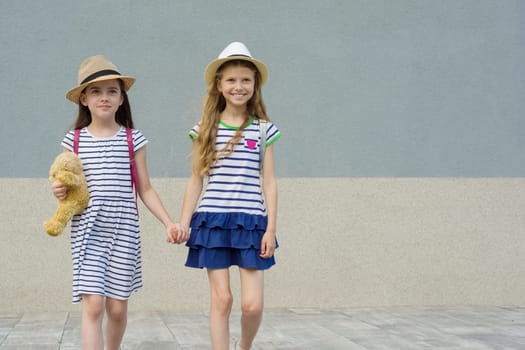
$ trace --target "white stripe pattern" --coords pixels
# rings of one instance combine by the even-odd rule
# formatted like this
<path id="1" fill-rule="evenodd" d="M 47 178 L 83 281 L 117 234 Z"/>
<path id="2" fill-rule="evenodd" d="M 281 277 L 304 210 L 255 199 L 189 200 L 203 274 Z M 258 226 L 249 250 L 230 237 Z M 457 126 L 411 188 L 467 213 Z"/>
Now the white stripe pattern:
<path id="1" fill-rule="evenodd" d="M 73 263 L 73 302 L 78 303 L 84 294 L 96 294 L 123 300 L 128 299 L 132 293 L 142 287 L 141 264 L 141 248 L 139 224 L 131 181 L 130 162 L 125 128 L 121 128 L 115 136 L 108 138 L 95 138 L 84 128 L 80 132 L 79 156 L 82 161 L 90 195 L 89 205 L 83 213 L 74 217 L 71 226 L 71 244 Z M 147 140 L 139 130 L 133 130 L 134 152 L 147 145 Z M 73 132 L 71 131 L 64 138 L 62 146 L 73 151 Z"/>
<path id="2" fill-rule="evenodd" d="M 197 210 L 199 212 L 208 212 L 225 213 L 240 212 L 249 214 L 266 216 L 266 211 L 260 185 L 260 170 L 259 166 L 260 136 L 259 123 L 258 119 L 252 119 L 250 124 L 244 129 L 240 142 L 234 147 L 234 151 L 229 157 L 222 157 L 212 166 L 208 175 L 208 183 L 204 194 Z M 219 125 L 216 142 L 216 149 L 220 152 L 234 135 L 238 128 L 228 125 L 221 121 Z M 280 137 L 280 132 L 274 124 L 267 122 L 267 133 L 266 146 L 270 145 Z M 189 133 L 190 137 L 194 138 L 198 137 L 199 125 L 196 125 Z"/>

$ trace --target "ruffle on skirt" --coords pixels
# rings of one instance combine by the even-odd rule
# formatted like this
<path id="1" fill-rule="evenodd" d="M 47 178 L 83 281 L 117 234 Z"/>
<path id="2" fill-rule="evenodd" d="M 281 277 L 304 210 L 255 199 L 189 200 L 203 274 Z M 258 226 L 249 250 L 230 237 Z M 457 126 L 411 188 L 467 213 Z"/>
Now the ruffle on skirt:
<path id="1" fill-rule="evenodd" d="M 237 228 L 266 230 L 267 224 L 267 216 L 249 214 L 245 213 L 227 213 L 197 212 L 193 214 L 190 226 L 192 228 L 198 228 L 203 227 L 214 228 L 233 229 Z"/>
<path id="2" fill-rule="evenodd" d="M 214 213 L 198 212 L 193 215 L 190 226 L 191 230 L 190 238 L 186 244 L 189 248 L 188 257 L 186 263 L 187 267 L 219 269 L 226 268 L 234 265 L 244 268 L 254 268 L 260 270 L 268 269 L 276 263 L 274 257 L 264 259 L 260 257 L 261 241 L 267 226 L 267 217 L 240 213 Z"/>

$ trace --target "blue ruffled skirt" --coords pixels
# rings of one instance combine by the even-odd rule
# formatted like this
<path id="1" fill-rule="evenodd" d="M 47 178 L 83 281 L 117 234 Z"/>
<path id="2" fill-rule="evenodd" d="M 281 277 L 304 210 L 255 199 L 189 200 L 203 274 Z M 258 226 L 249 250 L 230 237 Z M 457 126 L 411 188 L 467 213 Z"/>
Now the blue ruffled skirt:
<path id="1" fill-rule="evenodd" d="M 223 213 L 195 212 L 190 223 L 191 235 L 186 245 L 189 249 L 186 266 L 197 268 L 222 269 L 235 265 L 244 268 L 253 268 L 259 270 L 267 270 L 276 263 L 274 257 L 264 259 L 260 257 L 261 241 L 267 226 L 267 217 L 242 213 Z"/>

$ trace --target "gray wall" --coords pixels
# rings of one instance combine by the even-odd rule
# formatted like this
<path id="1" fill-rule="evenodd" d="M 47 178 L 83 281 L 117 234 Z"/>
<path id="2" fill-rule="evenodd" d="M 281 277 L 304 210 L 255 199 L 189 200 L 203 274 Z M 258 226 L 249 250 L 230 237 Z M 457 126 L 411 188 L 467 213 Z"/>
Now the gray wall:
<path id="1" fill-rule="evenodd" d="M 525 306 L 525 265 L 522 260 L 525 249 L 525 179 L 367 178 L 281 178 L 278 182 L 280 189 L 280 206 L 278 216 L 278 237 L 280 246 L 276 253 L 277 264 L 265 273 L 265 303 L 267 307 L 331 308 L 342 307 L 469 305 L 508 305 Z M 46 179 L 0 179 L 0 189 L 7 200 L 0 201 L 0 211 L 3 217 L 0 251 L 0 312 L 78 310 L 70 304 L 72 272 L 68 233 L 58 237 L 50 237 L 41 232 L 42 221 L 51 215 L 55 200 L 50 193 Z M 142 206 L 141 217 L 144 288 L 130 299 L 130 310 L 207 311 L 209 299 L 209 288 L 205 271 L 183 267 L 187 248 L 166 244 L 163 227 Z M 156 179 L 152 182 L 171 211 L 179 213 L 182 195 L 173 190 L 184 187 L 185 179 Z M 240 307 L 238 271 L 232 267 L 231 274 L 236 309 Z M 10 205 L 15 200 L 23 200 L 24 206 Z"/>
<path id="2" fill-rule="evenodd" d="M 525 138 L 521 137 L 525 124 L 525 2 L 518 0 L 466 0 L 426 1 L 422 0 L 324 1 L 134 1 L 0 0 L 0 82 L 1 86 L 0 177 L 45 177 L 60 140 L 76 116 L 76 107 L 64 99 L 65 92 L 75 84 L 78 65 L 86 56 L 102 53 L 114 61 L 123 72 L 136 76 L 138 80 L 130 95 L 137 126 L 151 139 L 149 157 L 153 177 L 179 177 L 189 175 L 187 158 L 190 148 L 187 131 L 197 121 L 204 93 L 203 68 L 228 43 L 235 40 L 244 41 L 255 56 L 266 62 L 271 73 L 264 94 L 270 115 L 285 135 L 276 145 L 278 175 L 290 177 L 416 177 L 491 177 L 496 176 L 519 177 L 525 175 Z"/>
<path id="3" fill-rule="evenodd" d="M 0 159 L 0 221 L 0 311 L 64 310 L 71 307 L 71 263 L 68 234 L 54 239 L 43 234 L 41 223 L 51 215 L 56 205 L 47 180 L 48 167 L 60 149 L 59 142 L 76 116 L 76 108 L 63 97 L 75 83 L 78 66 L 86 56 L 102 53 L 111 58 L 123 72 L 138 77 L 130 95 L 137 127 L 149 137 L 148 158 L 154 185 L 174 217 L 178 217 L 187 176 L 190 142 L 186 132 L 198 119 L 204 93 L 203 68 L 233 39 L 246 42 L 254 55 L 267 63 L 271 74 L 264 93 L 270 115 L 284 134 L 275 145 L 279 181 L 278 264 L 267 273 L 266 303 L 270 307 L 337 307 L 391 305 L 443 305 L 472 304 L 525 306 L 525 238 L 525 141 L 523 137 L 525 104 L 525 1 L 493 0 L 451 1 L 226 1 L 0 1 Z M 161 225 L 141 210 L 145 288 L 130 300 L 134 310 L 205 310 L 208 300 L 206 273 L 184 268 L 185 248 L 166 245 Z"/>

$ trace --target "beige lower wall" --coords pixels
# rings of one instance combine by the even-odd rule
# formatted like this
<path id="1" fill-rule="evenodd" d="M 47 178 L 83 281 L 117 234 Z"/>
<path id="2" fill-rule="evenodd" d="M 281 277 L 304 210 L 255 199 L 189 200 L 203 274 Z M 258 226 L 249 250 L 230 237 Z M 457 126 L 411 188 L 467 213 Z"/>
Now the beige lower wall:
<path id="1" fill-rule="evenodd" d="M 279 183 L 279 213 L 278 222 L 280 247 L 277 252 L 277 265 L 266 273 L 266 307 L 347 307 L 413 305 L 525 305 L 525 178 L 482 179 L 449 178 L 280 178 Z M 0 207 L 1 224 L 0 233 L 0 312 L 59 310 L 75 310 L 79 307 L 71 305 L 71 265 L 68 234 L 53 238 L 42 232 L 41 224 L 54 211 L 55 202 L 46 179 L 5 179 L 0 179 L 1 200 Z M 143 256 L 144 288 L 131 298 L 130 307 L 135 310 L 203 311 L 208 308 L 208 285 L 205 271 L 184 268 L 186 247 L 168 245 L 161 225 L 142 206 L 141 213 Z M 185 179 L 154 179 L 153 183 L 172 215 L 178 218 Z M 236 269 L 231 269 L 234 293 L 238 296 L 238 274 Z"/>

